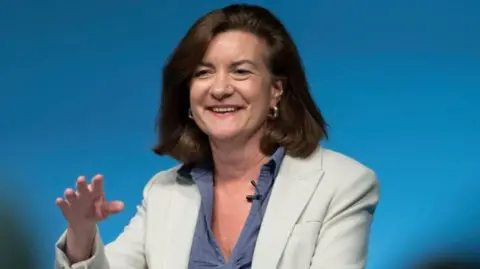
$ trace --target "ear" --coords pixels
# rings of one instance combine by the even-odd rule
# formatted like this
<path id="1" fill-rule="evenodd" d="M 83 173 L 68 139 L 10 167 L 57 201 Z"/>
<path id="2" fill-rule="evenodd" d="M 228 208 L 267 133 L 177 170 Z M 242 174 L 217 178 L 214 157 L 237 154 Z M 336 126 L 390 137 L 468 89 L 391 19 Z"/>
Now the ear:
<path id="1" fill-rule="evenodd" d="M 284 90 L 284 80 L 280 79 L 275 79 L 272 84 L 271 89 L 271 107 L 276 106 L 280 100 Z"/>

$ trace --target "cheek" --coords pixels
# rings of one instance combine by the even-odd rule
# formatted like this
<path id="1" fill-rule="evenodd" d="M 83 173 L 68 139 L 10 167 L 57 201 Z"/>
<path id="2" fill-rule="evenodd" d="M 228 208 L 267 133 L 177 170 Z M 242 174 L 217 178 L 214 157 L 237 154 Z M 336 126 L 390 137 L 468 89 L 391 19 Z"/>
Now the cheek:
<path id="1" fill-rule="evenodd" d="M 268 115 L 270 110 L 271 104 L 270 92 L 266 89 L 258 89 L 257 91 L 253 92 L 249 95 L 250 111 L 250 117 L 257 120 L 264 120 Z"/>
<path id="2" fill-rule="evenodd" d="M 198 105 L 201 101 L 204 94 L 204 90 L 203 92 L 202 87 L 199 83 L 192 83 L 190 89 L 189 97 L 191 106 L 193 106 Z"/>
<path id="3" fill-rule="evenodd" d="M 270 90 L 267 84 L 261 81 L 255 80 L 248 80 L 238 83 L 237 83 L 236 87 L 239 91 L 243 97 L 245 99 L 251 103 L 260 103 L 264 102 L 269 99 L 270 94 Z"/>
<path id="4" fill-rule="evenodd" d="M 256 103 L 254 104 L 263 111 L 265 107 L 268 111 L 268 107 L 270 107 L 272 102 L 271 100 L 272 98 L 271 92 L 268 86 L 269 85 L 262 85 L 258 87 L 251 94 L 251 99 L 252 103 Z"/>

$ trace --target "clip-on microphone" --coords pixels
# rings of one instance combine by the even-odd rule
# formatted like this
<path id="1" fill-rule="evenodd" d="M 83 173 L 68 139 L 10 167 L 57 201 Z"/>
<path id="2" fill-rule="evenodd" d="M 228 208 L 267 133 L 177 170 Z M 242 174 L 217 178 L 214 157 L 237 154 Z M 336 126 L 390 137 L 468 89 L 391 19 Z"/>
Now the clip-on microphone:
<path id="1" fill-rule="evenodd" d="M 251 180 L 251 184 L 254 186 L 255 190 L 255 194 L 251 195 L 247 195 L 246 198 L 248 202 L 253 202 L 253 200 L 260 200 L 262 196 L 259 193 L 256 182 L 253 180 Z"/>

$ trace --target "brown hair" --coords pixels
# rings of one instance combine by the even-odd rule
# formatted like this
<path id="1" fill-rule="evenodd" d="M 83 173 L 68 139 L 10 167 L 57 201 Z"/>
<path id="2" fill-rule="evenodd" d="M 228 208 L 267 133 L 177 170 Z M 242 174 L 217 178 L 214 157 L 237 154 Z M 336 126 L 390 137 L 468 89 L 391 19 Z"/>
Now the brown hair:
<path id="1" fill-rule="evenodd" d="M 261 142 L 261 149 L 264 154 L 271 155 L 278 146 L 283 146 L 290 156 L 306 158 L 318 147 L 320 140 L 327 137 L 326 123 L 309 92 L 309 88 L 299 54 L 291 37 L 281 22 L 268 10 L 259 6 L 243 4 L 235 4 L 210 12 L 197 20 L 180 42 L 168 60 L 163 70 L 163 87 L 161 104 L 156 126 L 160 140 L 153 151 L 160 155 L 168 155 L 185 164 L 200 163 L 212 158 L 208 138 L 188 116 L 189 106 L 189 86 L 193 73 L 202 60 L 210 42 L 217 34 L 231 30 L 242 30 L 253 34 L 267 42 L 269 49 L 269 58 L 267 64 L 271 73 L 275 77 L 284 79 L 283 95 L 278 104 L 278 117 L 268 121 L 265 133 Z"/>

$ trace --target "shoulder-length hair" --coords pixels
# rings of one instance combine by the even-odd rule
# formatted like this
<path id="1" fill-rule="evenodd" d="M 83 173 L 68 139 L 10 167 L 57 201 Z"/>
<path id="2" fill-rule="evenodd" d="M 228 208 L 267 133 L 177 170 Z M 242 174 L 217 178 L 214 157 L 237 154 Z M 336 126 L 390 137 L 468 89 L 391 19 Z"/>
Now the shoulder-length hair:
<path id="1" fill-rule="evenodd" d="M 317 148 L 320 140 L 327 137 L 326 123 L 309 92 L 309 88 L 298 50 L 291 37 L 281 22 L 268 10 L 259 6 L 243 4 L 235 4 L 208 13 L 195 22 L 181 41 L 167 61 L 163 69 L 162 96 L 160 109 L 156 124 L 159 140 L 153 151 L 160 155 L 167 155 L 185 164 L 201 163 L 211 159 L 211 151 L 207 135 L 201 131 L 194 121 L 189 118 L 189 86 L 194 72 L 200 63 L 211 41 L 217 34 L 232 30 L 239 30 L 249 32 L 266 41 L 268 48 L 268 54 L 267 65 L 273 77 L 282 78 L 284 83 L 282 96 L 278 104 L 278 117 L 268 120 L 265 133 L 261 141 L 261 152 L 270 156 L 279 145 L 285 147 L 287 154 L 294 157 L 306 158 Z"/>

